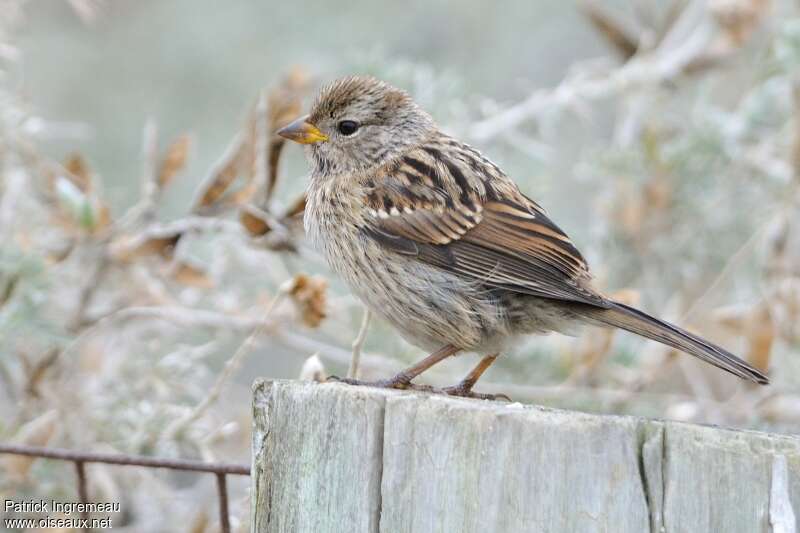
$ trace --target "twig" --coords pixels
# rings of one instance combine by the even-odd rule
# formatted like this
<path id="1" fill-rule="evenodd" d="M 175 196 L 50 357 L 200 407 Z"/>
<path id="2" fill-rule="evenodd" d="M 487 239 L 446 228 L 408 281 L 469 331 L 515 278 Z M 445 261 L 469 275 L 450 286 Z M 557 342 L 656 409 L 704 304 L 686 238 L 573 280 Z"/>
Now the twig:
<path id="1" fill-rule="evenodd" d="M 237 176 L 243 151 L 247 143 L 245 132 L 239 131 L 228 144 L 222 155 L 212 166 L 209 172 L 196 190 L 191 203 L 191 213 L 196 214 L 207 214 L 212 209 L 214 204 L 229 186 Z M 219 187 L 219 191 L 211 191 Z M 213 197 L 209 198 L 210 193 Z"/>
<path id="2" fill-rule="evenodd" d="M 593 2 L 585 1 L 580 4 L 582 10 L 594 27 L 616 51 L 625 62 L 637 53 L 639 47 L 638 38 L 630 34 L 621 24 Z"/>
<path id="3" fill-rule="evenodd" d="M 50 348 L 30 370 L 25 388 L 26 394 L 37 398 L 39 395 L 38 387 L 47 370 L 55 363 L 59 355 L 59 350 L 55 348 Z"/>
<path id="4" fill-rule="evenodd" d="M 800 185 L 800 82 L 796 82 L 792 90 L 792 95 L 794 115 L 793 128 L 793 136 L 790 160 L 793 176 L 795 183 Z"/>
<path id="5" fill-rule="evenodd" d="M 634 57 L 621 67 L 610 72 L 605 77 L 589 79 L 565 79 L 555 88 L 536 91 L 523 101 L 493 116 L 478 122 L 471 127 L 469 134 L 476 141 L 485 141 L 510 130 L 545 111 L 550 112 L 555 108 L 567 107 L 583 100 L 597 100 L 614 93 L 620 93 L 637 86 L 662 83 L 682 73 L 685 67 L 702 55 L 711 37 L 710 24 L 696 21 L 702 2 L 694 2 L 692 8 L 685 9 L 659 47 L 648 54 Z M 687 31 L 687 27 L 691 24 L 695 26 Z"/>
<path id="6" fill-rule="evenodd" d="M 352 351 L 320 340 L 301 335 L 290 330 L 276 329 L 271 338 L 274 342 L 297 351 L 307 353 L 318 353 L 321 358 L 343 366 L 348 365 L 352 359 Z M 362 369 L 369 368 L 370 370 L 393 371 L 399 370 L 403 365 L 399 360 L 375 354 L 362 353 L 361 362 Z"/>
<path id="7" fill-rule="evenodd" d="M 143 306 L 139 307 L 127 307 L 112 312 L 98 319 L 89 327 L 83 329 L 60 353 L 62 358 L 74 351 L 96 332 L 114 324 L 126 320 L 148 318 L 163 320 L 185 327 L 212 328 L 237 331 L 251 331 L 255 328 L 274 335 L 277 331 L 278 321 L 265 317 L 260 319 L 246 316 L 234 316 L 212 311 L 175 306 Z"/>
<path id="8" fill-rule="evenodd" d="M 772 216 L 761 224 L 727 261 L 724 267 L 711 283 L 707 285 L 707 289 L 698 297 L 694 301 L 687 311 L 683 314 L 682 321 L 691 320 L 702 302 L 711 294 L 728 275 L 733 267 L 737 265 L 743 257 L 745 253 L 762 240 L 761 238 L 764 232 L 771 226 L 775 216 Z M 782 211 L 775 214 L 780 214 Z"/>
<path id="9" fill-rule="evenodd" d="M 89 273 L 82 277 L 83 281 L 78 297 L 78 303 L 71 320 L 68 325 L 68 329 L 74 332 L 78 331 L 85 325 L 87 313 L 95 293 L 101 285 L 109 266 L 108 247 L 110 235 L 95 244 L 93 248 L 89 252 L 93 257 L 94 261 L 89 261 L 91 270 Z"/>
<path id="10" fill-rule="evenodd" d="M 141 219 L 148 221 L 153 219 L 155 215 L 156 204 L 160 188 L 158 181 L 158 134 L 157 127 L 153 119 L 149 118 L 146 122 L 143 133 L 143 153 L 142 155 L 143 159 L 141 199 Z"/>
<path id="11" fill-rule="evenodd" d="M 156 205 L 160 188 L 158 181 L 158 146 L 157 127 L 153 119 L 148 119 L 145 124 L 142 143 L 143 159 L 141 194 L 140 200 L 125 213 L 96 244 L 94 261 L 89 261 L 94 269 L 90 275 L 84 277 L 84 284 L 79 295 L 77 308 L 69 327 L 73 332 L 77 332 L 91 322 L 86 320 L 86 315 L 94 294 L 101 284 L 110 264 L 109 251 L 110 244 L 113 240 L 125 227 L 151 221 L 155 216 Z"/>
<path id="12" fill-rule="evenodd" d="M 237 223 L 230 220 L 197 216 L 188 216 L 166 223 L 151 223 L 132 237 L 113 241 L 111 245 L 111 254 L 118 257 L 134 250 L 152 239 L 167 238 L 190 233 L 219 233 L 228 232 L 242 235 L 242 227 Z"/>
<path id="13" fill-rule="evenodd" d="M 264 332 L 266 323 L 278 305 L 287 296 L 291 284 L 282 285 L 266 310 L 260 321 L 242 343 L 231 358 L 226 363 L 223 370 L 217 378 L 209 393 L 201 402 L 197 404 L 191 412 L 176 421 L 166 428 L 164 435 L 166 440 L 171 440 L 202 416 L 219 397 L 225 385 L 230 378 L 239 368 L 245 357 L 251 350 L 257 338 Z"/>
<path id="14" fill-rule="evenodd" d="M 256 191 L 260 191 L 263 195 L 263 199 L 262 206 L 265 210 L 269 210 L 269 200 L 271 195 L 273 184 L 269 182 L 268 169 L 268 146 L 270 134 L 268 125 L 267 108 L 267 98 L 264 90 L 260 91 L 255 111 L 254 124 L 253 161 L 253 179 L 256 187 Z"/>
<path id="15" fill-rule="evenodd" d="M 9 405 L 14 403 L 17 399 L 16 386 L 14 380 L 5 363 L 0 359 L 0 380 L 3 384 L 2 390 L 5 391 L 7 399 L 10 400 Z"/>
<path id="16" fill-rule="evenodd" d="M 359 376 L 361 356 L 362 347 L 366 337 L 371 317 L 371 311 L 365 307 L 361 323 L 360 328 L 356 337 L 352 344 L 352 357 L 347 376 L 356 380 Z"/>

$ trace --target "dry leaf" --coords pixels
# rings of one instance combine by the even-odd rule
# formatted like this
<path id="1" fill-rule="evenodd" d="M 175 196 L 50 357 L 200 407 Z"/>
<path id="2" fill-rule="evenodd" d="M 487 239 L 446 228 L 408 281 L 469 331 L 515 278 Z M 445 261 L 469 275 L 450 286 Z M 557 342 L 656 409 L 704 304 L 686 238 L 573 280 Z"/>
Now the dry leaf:
<path id="1" fill-rule="evenodd" d="M 173 279 L 185 285 L 200 288 L 209 289 L 214 287 L 214 283 L 210 276 L 201 268 L 188 262 L 182 261 L 172 268 L 171 272 Z"/>
<path id="2" fill-rule="evenodd" d="M 268 114 L 270 130 L 273 133 L 298 117 L 302 110 L 302 98 L 309 89 L 311 79 L 307 71 L 303 67 L 295 66 L 289 72 L 278 86 L 271 90 L 268 97 Z"/>
<path id="3" fill-rule="evenodd" d="M 0 283 L 0 307 L 2 307 L 5 303 L 9 301 L 20 279 L 19 275 L 15 273 L 10 276 L 5 280 L 0 280 L 3 283 Z"/>
<path id="4" fill-rule="evenodd" d="M 157 236 L 134 236 L 136 237 L 124 236 L 119 238 L 111 244 L 110 248 L 111 256 L 118 261 L 128 262 L 143 257 L 154 255 L 158 255 L 165 259 L 171 259 L 174 253 L 175 247 L 183 235 L 180 231 L 171 235 Z"/>
<path id="5" fill-rule="evenodd" d="M 202 506 L 200 506 L 191 521 L 189 528 L 189 533 L 206 533 L 210 525 L 210 521 L 208 512 L 206 508 Z"/>
<path id="6" fill-rule="evenodd" d="M 774 292 L 774 308 L 777 312 L 776 320 L 781 337 L 788 343 L 796 344 L 800 342 L 800 276 L 785 279 L 776 284 Z"/>
<path id="7" fill-rule="evenodd" d="M 110 227 L 112 221 L 109 207 L 102 201 L 98 200 L 95 206 L 95 221 L 94 225 L 91 229 L 92 233 L 96 233 L 109 227 Z"/>
<path id="8" fill-rule="evenodd" d="M 593 328 L 591 332 L 581 338 L 575 350 L 573 358 L 575 365 L 567 380 L 571 384 L 584 383 L 591 374 L 591 371 L 599 366 L 602 361 L 606 360 L 611 350 L 612 342 L 614 338 L 615 330 L 611 328 Z"/>
<path id="9" fill-rule="evenodd" d="M 305 381 L 325 382 L 327 377 L 325 368 L 317 353 L 311 356 L 312 357 L 307 358 L 302 367 L 299 375 L 299 379 Z"/>
<path id="10" fill-rule="evenodd" d="M 100 338 L 88 339 L 80 351 L 79 362 L 81 372 L 87 375 L 99 376 L 104 369 L 108 361 L 107 344 L 104 339 Z"/>
<path id="11" fill-rule="evenodd" d="M 48 250 L 47 254 L 45 258 L 48 265 L 53 265 L 63 262 L 71 253 L 75 246 L 75 240 L 71 239 L 65 239 L 63 242 L 59 243 L 59 247 L 52 250 Z"/>
<path id="12" fill-rule="evenodd" d="M 163 188 L 167 186 L 178 173 L 185 167 L 190 147 L 190 140 L 189 136 L 184 134 L 177 138 L 168 148 L 162 161 L 158 174 L 158 185 Z"/>
<path id="13" fill-rule="evenodd" d="M 672 404 L 668 407 L 665 414 L 669 420 L 674 420 L 688 422 L 696 420 L 697 416 L 701 414 L 701 410 L 697 402 L 691 401 L 683 401 Z"/>
<path id="14" fill-rule="evenodd" d="M 317 327 L 326 316 L 326 297 L 327 281 L 323 278 L 319 276 L 308 276 L 304 274 L 297 274 L 294 278 L 289 293 L 290 297 L 300 312 L 301 318 L 304 324 L 310 327 Z"/>
<path id="15" fill-rule="evenodd" d="M 748 40 L 755 30 L 759 26 L 770 6 L 770 0 L 710 0 L 709 9 L 728 40 L 735 46 L 740 46 Z"/>
<path id="16" fill-rule="evenodd" d="M 610 294 L 610 298 L 615 301 L 631 306 L 636 306 L 639 304 L 641 297 L 640 291 L 633 289 L 625 288 L 627 289 L 621 289 Z"/>
<path id="17" fill-rule="evenodd" d="M 95 190 L 93 174 L 85 159 L 79 153 L 73 153 L 65 161 L 63 166 L 51 165 L 44 165 L 42 172 L 48 183 L 48 200 L 55 203 L 60 209 L 51 213 L 53 224 L 61 227 L 70 234 L 76 236 L 82 232 L 97 234 L 101 230 L 108 228 L 112 222 L 109 208 Z"/>
<path id="18" fill-rule="evenodd" d="M 595 329 L 591 329 L 591 333 L 583 337 L 578 344 L 573 360 L 577 362 L 568 380 L 571 384 L 584 382 L 594 369 L 607 359 L 610 354 L 616 330 L 612 328 Z M 611 299 L 627 305 L 636 306 L 640 299 L 640 292 L 633 289 L 623 289 L 609 294 Z"/>
<path id="19" fill-rule="evenodd" d="M 640 199 L 632 189 L 629 181 L 617 181 L 616 206 L 612 214 L 616 223 L 624 233 L 630 236 L 636 236 L 641 230 L 644 216 Z"/>
<path id="20" fill-rule="evenodd" d="M 26 392 L 30 395 L 37 398 L 40 396 L 39 389 L 39 385 L 44 377 L 48 369 L 55 363 L 59 356 L 60 352 L 58 349 L 53 348 L 48 350 L 33 367 L 29 369 L 27 379 Z"/>
<path id="21" fill-rule="evenodd" d="M 54 409 L 44 413 L 21 427 L 14 439 L 15 444 L 31 446 L 44 446 L 48 444 L 55 434 L 59 424 L 60 416 Z M 9 477 L 18 480 L 24 480 L 36 459 L 32 457 L 12 455 L 5 455 L 2 462 L 3 468 Z"/>
<path id="22" fill-rule="evenodd" d="M 776 329 L 774 321 L 768 305 L 765 303 L 760 303 L 753 311 L 750 315 L 747 326 L 746 333 L 748 344 L 748 348 L 746 356 L 747 361 L 760 370 L 765 371 L 769 369 L 772 350 L 776 335 Z"/>
<path id="23" fill-rule="evenodd" d="M 619 54 L 626 61 L 636 54 L 638 47 L 638 39 L 630 35 L 628 31 L 623 28 L 621 24 L 610 17 L 607 13 L 592 2 L 585 2 L 582 6 L 584 13 L 595 28 L 614 48 Z"/>
<path id="24" fill-rule="evenodd" d="M 272 230 L 272 228 L 264 215 L 258 210 L 250 206 L 244 206 L 240 212 L 239 218 L 240 222 L 251 236 L 256 237 L 263 236 Z"/>
<path id="25" fill-rule="evenodd" d="M 784 424 L 790 423 L 795 425 L 800 424 L 800 397 L 794 395 L 788 394 L 778 394 L 771 397 L 765 398 L 759 406 L 758 411 L 759 415 L 772 422 L 780 422 Z"/>
<path id="26" fill-rule="evenodd" d="M 298 197 L 295 201 L 291 203 L 284 214 L 282 218 L 287 219 L 298 217 L 302 218 L 305 210 L 306 204 L 306 196 L 304 192 L 302 195 Z"/>
<path id="27" fill-rule="evenodd" d="M 272 197 L 277 181 L 279 160 L 285 143 L 285 139 L 276 135 L 276 131 L 298 117 L 302 111 L 302 99 L 310 87 L 310 77 L 306 71 L 300 67 L 294 67 L 283 80 L 281 84 L 270 92 L 267 100 L 270 141 L 268 146 L 266 196 L 267 201 Z"/>
<path id="28" fill-rule="evenodd" d="M 732 306 L 714 311 L 714 318 L 716 322 L 744 338 L 747 343 L 745 359 L 757 368 L 763 371 L 768 370 L 772 352 L 772 348 L 777 335 L 777 327 L 768 303 L 764 301 L 754 306 Z"/>
<path id="29" fill-rule="evenodd" d="M 250 202 L 259 186 L 254 179 L 249 179 L 243 187 L 235 191 L 223 198 L 223 203 L 226 205 L 241 205 Z"/>
<path id="30" fill-rule="evenodd" d="M 63 166 L 67 173 L 68 178 L 82 193 L 87 194 L 91 191 L 92 187 L 91 171 L 85 159 L 79 153 L 75 152 L 69 155 Z"/>
<path id="31" fill-rule="evenodd" d="M 243 136 L 239 134 L 227 151 L 216 165 L 209 176 L 200 186 L 200 191 L 194 204 L 195 211 L 210 207 L 218 202 L 239 175 L 242 167 L 247 157 L 247 143 Z"/>
<path id="32" fill-rule="evenodd" d="M 260 185 L 255 179 L 260 165 L 263 171 L 263 158 L 267 157 L 267 170 L 266 185 L 268 192 L 267 199 L 274 188 L 277 172 L 277 166 L 283 139 L 274 135 L 275 131 L 296 117 L 302 109 L 302 97 L 309 84 L 309 77 L 302 69 L 294 69 L 276 89 L 270 92 L 266 105 L 266 127 L 264 127 L 264 106 L 262 98 L 251 112 L 241 131 L 209 176 L 200 187 L 200 191 L 194 204 L 194 212 L 203 211 L 215 205 L 240 205 L 251 200 Z M 240 189 L 232 193 L 228 191 L 239 176 L 245 177 L 245 183 Z"/>
<path id="33" fill-rule="evenodd" d="M 53 213 L 53 222 L 72 234 L 78 231 L 87 231 L 93 234 L 109 226 L 111 222 L 110 212 L 106 204 L 94 194 L 82 191 L 71 176 L 65 174 L 55 178 L 54 185 L 55 199 L 61 212 Z"/>
<path id="34" fill-rule="evenodd" d="M 739 333 L 744 329 L 746 321 L 746 315 L 748 310 L 745 306 L 739 305 L 737 306 L 728 306 L 716 309 L 713 312 L 713 318 L 715 322 L 734 332 Z"/>

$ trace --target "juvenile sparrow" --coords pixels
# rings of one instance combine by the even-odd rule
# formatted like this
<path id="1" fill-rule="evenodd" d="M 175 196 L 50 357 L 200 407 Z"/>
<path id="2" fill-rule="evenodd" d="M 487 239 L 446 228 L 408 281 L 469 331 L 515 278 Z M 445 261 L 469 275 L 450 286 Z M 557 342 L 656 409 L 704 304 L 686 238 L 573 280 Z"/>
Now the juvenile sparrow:
<path id="1" fill-rule="evenodd" d="M 492 396 L 474 393 L 471 388 L 496 357 L 521 335 L 566 331 L 581 323 L 621 328 L 683 351 L 742 378 L 767 385 L 767 376 L 722 348 L 694 334 L 609 298 L 592 287 L 587 263 L 571 241 L 538 204 L 524 195 L 501 169 L 475 149 L 441 132 L 431 117 L 413 102 L 407 93 L 374 78 L 354 76 L 338 80 L 321 89 L 310 113 L 278 131 L 281 136 L 305 145 L 312 169 L 304 221 L 308 237 L 372 312 L 393 325 L 405 339 L 432 354 L 393 377 L 369 385 L 398 388 L 414 388 L 412 380 L 433 365 L 461 351 L 477 352 L 485 357 L 459 384 L 442 390 L 448 394 L 484 398 Z"/>

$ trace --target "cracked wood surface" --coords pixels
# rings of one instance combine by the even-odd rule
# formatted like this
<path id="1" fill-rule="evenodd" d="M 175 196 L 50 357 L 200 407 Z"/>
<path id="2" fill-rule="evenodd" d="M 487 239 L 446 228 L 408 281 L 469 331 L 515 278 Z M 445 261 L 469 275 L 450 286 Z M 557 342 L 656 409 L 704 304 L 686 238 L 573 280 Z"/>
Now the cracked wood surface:
<path id="1" fill-rule="evenodd" d="M 795 516 L 800 508 L 800 438 L 622 416 L 601 416 L 535 407 L 330 384 L 279 381 L 258 381 L 254 387 L 252 531 L 257 532 L 480 532 L 748 532 L 782 533 L 796 530 Z"/>

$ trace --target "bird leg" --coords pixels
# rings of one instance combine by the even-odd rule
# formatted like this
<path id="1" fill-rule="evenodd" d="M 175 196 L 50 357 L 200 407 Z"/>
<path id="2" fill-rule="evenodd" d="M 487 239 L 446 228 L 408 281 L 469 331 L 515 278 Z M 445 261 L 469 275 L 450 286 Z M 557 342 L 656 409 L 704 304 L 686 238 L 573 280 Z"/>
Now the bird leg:
<path id="1" fill-rule="evenodd" d="M 346 384 L 399 389 L 410 389 L 428 391 L 432 391 L 433 387 L 411 384 L 412 380 L 436 364 L 453 355 L 461 350 L 449 344 L 434 352 L 412 366 L 405 369 L 397 374 L 393 377 L 388 379 L 371 382 L 348 378 L 339 378 L 335 376 L 328 377 L 329 381 L 338 381 Z"/>
<path id="2" fill-rule="evenodd" d="M 507 395 L 501 394 L 486 394 L 476 393 L 472 391 L 473 386 L 482 375 L 494 362 L 499 354 L 493 354 L 483 357 L 479 362 L 464 378 L 460 383 L 454 386 L 444 388 L 438 391 L 433 392 L 441 392 L 448 395 L 481 399 L 488 399 L 490 400 L 503 399 L 507 401 L 512 401 Z"/>

